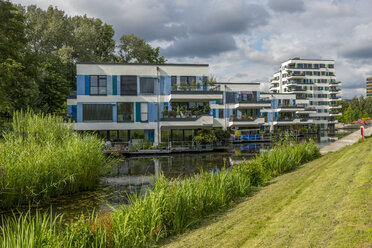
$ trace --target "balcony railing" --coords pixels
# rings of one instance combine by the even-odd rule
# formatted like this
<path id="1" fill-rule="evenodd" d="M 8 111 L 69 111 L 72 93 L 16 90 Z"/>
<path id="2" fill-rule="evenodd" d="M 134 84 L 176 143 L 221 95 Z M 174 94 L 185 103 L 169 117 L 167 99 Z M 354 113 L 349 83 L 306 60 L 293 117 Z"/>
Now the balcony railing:
<path id="1" fill-rule="evenodd" d="M 239 118 L 235 116 L 231 116 L 233 117 L 230 117 L 230 121 L 239 122 L 253 122 L 259 118 L 259 116 L 242 116 Z"/>
<path id="2" fill-rule="evenodd" d="M 238 99 L 237 103 L 271 103 L 271 100 L 266 100 L 253 98 L 249 99 L 243 99 L 238 97 Z"/>
<path id="3" fill-rule="evenodd" d="M 190 120 L 195 120 L 202 116 L 210 116 L 210 112 L 206 111 L 208 112 L 197 110 L 188 110 L 180 111 L 178 114 L 177 111 L 170 110 L 172 111 L 163 111 L 162 115 L 161 120 L 162 121 L 178 120 L 183 121 L 186 119 L 192 121 Z"/>
<path id="4" fill-rule="evenodd" d="M 196 94 L 221 94 L 221 87 L 220 85 L 214 86 L 201 86 L 185 85 L 181 86 L 177 85 L 175 87 L 175 85 L 172 87 L 171 94 L 191 94 L 189 93 Z"/>
<path id="5" fill-rule="evenodd" d="M 279 104 L 278 107 L 281 108 L 304 108 L 304 106 L 302 105 L 295 105 L 283 104 Z"/>
<path id="6" fill-rule="evenodd" d="M 195 121 L 202 117 L 203 116 L 210 116 L 208 115 L 201 115 L 199 116 L 181 116 L 183 117 L 179 116 L 175 117 L 173 116 L 164 117 L 160 118 L 160 121 L 167 121 L 165 122 L 173 121 L 171 122 L 176 121 Z"/>

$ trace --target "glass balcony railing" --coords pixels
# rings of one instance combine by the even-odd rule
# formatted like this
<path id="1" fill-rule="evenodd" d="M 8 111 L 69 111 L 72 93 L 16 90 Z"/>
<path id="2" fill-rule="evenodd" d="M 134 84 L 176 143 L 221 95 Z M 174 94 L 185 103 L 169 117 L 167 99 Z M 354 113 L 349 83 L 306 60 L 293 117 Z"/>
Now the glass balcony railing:
<path id="1" fill-rule="evenodd" d="M 242 121 L 248 122 L 246 121 L 250 121 L 254 122 L 253 121 L 257 120 L 257 118 L 261 117 L 259 116 L 247 116 L 243 115 L 239 117 L 235 116 L 237 115 L 233 115 L 230 117 L 230 121 L 234 121 L 239 122 L 239 121 L 244 122 Z"/>
<path id="2" fill-rule="evenodd" d="M 271 100 L 267 100 L 254 98 L 247 98 L 249 99 L 244 98 L 240 98 L 238 97 L 237 103 L 244 103 L 242 104 L 247 103 L 271 103 Z"/>
<path id="3" fill-rule="evenodd" d="M 209 86 L 191 85 L 173 85 L 172 87 L 171 94 L 186 94 L 190 93 L 195 94 L 220 94 L 221 92 L 221 87 L 220 85 L 214 86 Z"/>

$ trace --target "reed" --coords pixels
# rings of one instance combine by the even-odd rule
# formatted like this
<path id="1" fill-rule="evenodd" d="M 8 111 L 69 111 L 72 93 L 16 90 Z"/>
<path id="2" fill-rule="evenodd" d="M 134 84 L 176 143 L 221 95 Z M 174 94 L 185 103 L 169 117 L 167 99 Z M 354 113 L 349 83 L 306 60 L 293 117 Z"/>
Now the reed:
<path id="1" fill-rule="evenodd" d="M 277 146 L 271 151 L 263 153 L 254 160 L 244 162 L 231 168 L 225 168 L 217 173 L 205 172 L 182 179 L 168 180 L 163 175 L 154 180 L 152 189 L 140 195 L 129 195 L 130 206 L 124 206 L 110 214 L 94 215 L 88 218 L 82 217 L 78 221 L 68 224 L 66 228 L 61 229 L 58 224 L 51 224 L 45 230 L 45 240 L 51 240 L 53 247 L 146 247 L 155 245 L 161 238 L 180 233 L 199 222 L 202 218 L 220 209 L 228 207 L 240 197 L 245 196 L 256 186 L 265 185 L 272 177 L 293 169 L 297 166 L 319 156 L 319 150 L 314 142 L 298 144 L 284 143 Z M 8 238 L 4 235 L 0 235 L 0 244 L 10 247 L 14 239 L 25 240 L 34 232 L 39 233 L 37 227 L 42 225 L 35 225 L 28 228 L 29 222 L 21 220 L 7 222 L 1 229 L 3 233 L 8 233 L 16 238 Z M 14 228 L 17 224 L 25 228 Z M 49 238 L 52 233 L 54 238 Z M 47 223 L 53 223 L 45 219 Z M 28 229 L 27 233 L 22 231 Z M 59 223 L 58 219 L 54 223 Z M 39 237 L 44 237 L 42 233 Z"/>
<path id="2" fill-rule="evenodd" d="M 219 209 L 227 207 L 235 200 L 246 195 L 256 186 L 263 185 L 275 176 L 293 169 L 301 164 L 320 156 L 319 150 L 314 142 L 298 144 L 286 142 L 277 146 L 271 151 L 263 153 L 254 160 L 245 162 L 231 168 L 222 169 L 219 173 L 204 172 L 181 180 L 168 180 L 162 176 L 153 182 L 154 189 L 146 194 L 138 196 L 133 195 L 130 199 L 130 207 L 124 207 L 112 213 L 114 236 L 114 247 L 141 247 L 155 244 L 161 238 L 180 233 L 191 226 L 197 223 L 205 216 Z"/>
<path id="3" fill-rule="evenodd" d="M 14 114 L 12 126 L 12 130 L 4 134 L 4 140 L 2 145 L 0 145 L 0 208 L 8 207 L 19 204 L 40 202 L 56 196 L 93 188 L 97 182 L 100 171 L 104 164 L 105 157 L 102 151 L 102 141 L 92 136 L 85 136 L 74 132 L 70 124 L 64 123 L 62 118 L 50 115 L 36 114 L 29 112 L 18 112 Z"/>

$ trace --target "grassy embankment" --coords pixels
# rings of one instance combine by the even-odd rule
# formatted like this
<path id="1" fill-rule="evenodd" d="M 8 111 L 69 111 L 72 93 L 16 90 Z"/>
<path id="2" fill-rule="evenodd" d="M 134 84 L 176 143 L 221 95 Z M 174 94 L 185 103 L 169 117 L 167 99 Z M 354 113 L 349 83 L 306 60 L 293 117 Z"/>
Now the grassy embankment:
<path id="1" fill-rule="evenodd" d="M 95 137 L 79 135 L 68 125 L 63 124 L 63 119 L 49 115 L 39 115 L 28 112 L 25 113 L 19 112 L 14 114 L 11 131 L 7 131 L 4 135 L 4 139 L 0 145 L 0 208 L 10 207 L 19 204 L 41 202 L 62 194 L 66 194 L 89 189 L 95 186 L 100 172 L 104 164 L 105 157 L 102 151 L 102 142 Z"/>
<path id="2" fill-rule="evenodd" d="M 231 169 L 225 169 L 218 173 L 205 172 L 187 178 L 183 180 L 168 180 L 163 177 L 158 178 L 153 185 L 153 189 L 142 196 L 133 196 L 130 200 L 131 207 L 123 207 L 110 214 L 96 215 L 89 218 L 82 217 L 79 221 L 64 225 L 59 217 L 55 218 L 38 216 L 34 218 L 27 216 L 4 220 L 2 224 L 0 242 L 0 247 L 22 247 L 26 245 L 37 247 L 49 246 L 54 247 L 141 247 L 154 245 L 162 238 L 181 233 L 198 222 L 211 213 L 223 208 L 230 207 L 234 200 L 247 195 L 257 186 L 263 185 L 275 176 L 291 170 L 303 163 L 312 160 L 320 155 L 318 147 L 313 143 L 292 144 L 284 143 L 268 152 L 262 153 L 257 159 L 243 163 Z"/>
<path id="3" fill-rule="evenodd" d="M 296 247 L 372 247 L 372 138 L 367 138 L 364 142 L 348 146 L 337 152 L 330 153 L 301 167 L 295 171 L 276 178 L 272 183 L 253 196 L 245 199 L 230 211 L 217 214 L 206 219 L 195 229 L 163 243 L 164 247 Z"/>

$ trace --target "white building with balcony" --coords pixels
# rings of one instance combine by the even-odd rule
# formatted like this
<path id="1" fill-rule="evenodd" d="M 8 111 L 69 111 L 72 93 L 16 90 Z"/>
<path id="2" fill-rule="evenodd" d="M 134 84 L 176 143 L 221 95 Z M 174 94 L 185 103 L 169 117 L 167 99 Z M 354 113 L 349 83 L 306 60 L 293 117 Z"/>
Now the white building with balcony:
<path id="1" fill-rule="evenodd" d="M 275 93 L 291 93 L 296 95 L 296 104 L 308 104 L 308 107 L 314 108 L 315 112 L 310 113 L 310 118 L 313 119 L 313 123 L 318 125 L 321 130 L 334 130 L 334 125 L 338 121 L 333 117 L 339 116 L 338 109 L 341 108 L 339 102 L 341 99 L 340 95 L 341 91 L 340 87 L 341 83 L 336 81 L 336 78 L 334 64 L 334 60 L 307 59 L 293 58 L 282 63 L 278 72 L 274 73 L 273 77 L 270 83 L 270 92 Z"/>

